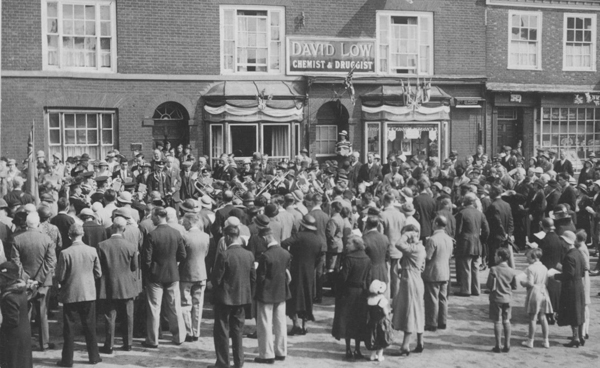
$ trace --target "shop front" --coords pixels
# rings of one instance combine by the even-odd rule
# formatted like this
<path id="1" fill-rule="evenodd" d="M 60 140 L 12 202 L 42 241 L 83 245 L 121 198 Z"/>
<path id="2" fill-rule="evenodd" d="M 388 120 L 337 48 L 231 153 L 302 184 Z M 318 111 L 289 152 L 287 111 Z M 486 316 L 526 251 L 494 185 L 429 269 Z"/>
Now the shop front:
<path id="1" fill-rule="evenodd" d="M 441 161 L 449 152 L 450 96 L 440 88 L 433 86 L 426 92 L 430 95 L 423 101 L 417 101 L 406 103 L 416 92 L 416 88 L 409 92 L 404 87 L 383 85 L 377 87 L 361 96 L 362 104 L 362 118 L 364 122 L 364 152 L 379 154 L 384 163 L 390 154 L 404 155 L 409 159 L 414 156 L 421 158 L 430 158 L 434 157 Z"/>
<path id="2" fill-rule="evenodd" d="M 224 153 L 233 153 L 238 160 L 252 157 L 255 152 L 265 153 L 272 160 L 289 159 L 298 154 L 302 146 L 304 101 L 305 97 L 303 84 L 299 82 L 228 81 L 215 83 L 203 96 L 204 108 L 205 137 L 207 137 L 211 164 Z"/>

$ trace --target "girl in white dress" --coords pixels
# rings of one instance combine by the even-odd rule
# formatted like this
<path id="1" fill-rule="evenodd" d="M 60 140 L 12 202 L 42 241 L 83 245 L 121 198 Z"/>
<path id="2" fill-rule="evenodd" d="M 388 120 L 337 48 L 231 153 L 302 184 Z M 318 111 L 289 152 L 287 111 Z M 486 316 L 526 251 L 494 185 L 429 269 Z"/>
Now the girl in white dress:
<path id="1" fill-rule="evenodd" d="M 529 316 L 529 337 L 527 341 L 523 341 L 522 345 L 529 348 L 533 348 L 536 329 L 536 319 L 539 319 L 542 329 L 544 339 L 543 348 L 549 348 L 548 329 L 548 323 L 546 318 L 546 314 L 553 313 L 552 307 L 546 286 L 548 269 L 539 261 L 542 255 L 542 250 L 538 248 L 527 251 L 526 257 L 529 264 L 525 272 L 526 280 L 521 281 L 521 285 L 527 288 L 527 295 L 525 303 L 525 309 Z"/>

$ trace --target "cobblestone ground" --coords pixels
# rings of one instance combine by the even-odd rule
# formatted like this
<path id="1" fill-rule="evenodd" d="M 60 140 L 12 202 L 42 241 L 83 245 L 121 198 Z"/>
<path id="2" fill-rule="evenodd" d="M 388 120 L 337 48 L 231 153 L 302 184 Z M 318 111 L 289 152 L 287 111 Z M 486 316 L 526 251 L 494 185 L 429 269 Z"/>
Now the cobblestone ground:
<path id="1" fill-rule="evenodd" d="M 494 343 L 493 327 L 488 318 L 488 295 L 467 298 L 451 296 L 449 302 L 449 315 L 448 330 L 425 333 L 425 351 L 421 354 L 412 354 L 407 357 L 394 357 L 389 354 L 398 350 L 403 335 L 397 334 L 393 345 L 386 350 L 386 361 L 379 363 L 364 361 L 350 363 L 343 360 L 345 347 L 343 341 L 336 341 L 330 334 L 333 319 L 334 299 L 325 297 L 323 304 L 316 306 L 316 322 L 308 325 L 309 333 L 304 336 L 293 336 L 288 339 L 288 359 L 274 364 L 281 367 L 317 367 L 372 366 L 391 367 L 408 366 L 412 368 L 425 367 L 522 367 L 589 367 L 598 365 L 600 353 L 600 311 L 600 277 L 592 277 L 592 294 L 590 338 L 583 348 L 565 348 L 562 344 L 567 342 L 571 332 L 569 327 L 550 326 L 550 349 L 541 348 L 541 327 L 538 326 L 538 335 L 534 349 L 523 348 L 520 343 L 527 337 L 527 319 L 523 308 L 525 292 L 521 286 L 514 294 L 512 323 L 513 329 L 512 348 L 509 354 L 495 354 L 490 351 Z M 198 342 L 176 346 L 171 343 L 167 332 L 158 350 L 145 349 L 140 345 L 143 339 L 135 339 L 133 352 L 116 351 L 113 355 L 102 355 L 103 362 L 97 367 L 204 367 L 215 362 L 212 334 L 212 306 L 206 304 L 202 326 L 202 336 Z M 34 367 L 53 367 L 60 358 L 62 326 L 58 320 L 52 319 L 51 334 L 59 349 L 45 352 L 34 351 Z M 253 361 L 257 354 L 257 341 L 244 338 L 246 355 L 245 364 L 250 367 L 260 367 Z M 79 336 L 76 341 L 75 365 L 88 365 L 83 337 Z M 527 264 L 523 255 L 516 255 L 517 269 L 524 270 Z M 103 342 L 104 330 L 103 324 L 99 323 L 98 330 L 99 342 Z M 246 331 L 254 331 L 254 321 L 248 320 Z M 486 280 L 488 271 L 481 273 L 482 284 Z M 598 258 L 592 257 L 592 267 Z M 120 347 L 121 341 L 117 340 L 115 345 Z M 414 340 L 410 348 L 415 346 Z"/>

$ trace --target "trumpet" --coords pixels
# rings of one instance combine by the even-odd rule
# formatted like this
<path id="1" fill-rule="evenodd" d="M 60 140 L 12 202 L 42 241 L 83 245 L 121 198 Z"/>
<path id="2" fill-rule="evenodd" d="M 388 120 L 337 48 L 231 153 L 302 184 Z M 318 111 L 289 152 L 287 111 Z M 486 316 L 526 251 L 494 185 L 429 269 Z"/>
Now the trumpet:
<path id="1" fill-rule="evenodd" d="M 207 195 L 209 197 L 214 201 L 215 201 L 214 195 L 215 197 L 218 193 L 218 191 L 211 186 L 206 184 L 201 183 L 201 182 L 197 180 L 194 182 L 194 186 L 198 192 L 199 192 L 203 195 Z"/>
<path id="2" fill-rule="evenodd" d="M 277 184 L 281 183 L 287 176 L 291 171 L 287 171 L 282 177 L 277 176 L 274 178 L 268 183 L 257 193 L 256 197 L 260 196 L 263 192 L 264 192 L 272 185 L 276 182 L 277 182 Z"/>

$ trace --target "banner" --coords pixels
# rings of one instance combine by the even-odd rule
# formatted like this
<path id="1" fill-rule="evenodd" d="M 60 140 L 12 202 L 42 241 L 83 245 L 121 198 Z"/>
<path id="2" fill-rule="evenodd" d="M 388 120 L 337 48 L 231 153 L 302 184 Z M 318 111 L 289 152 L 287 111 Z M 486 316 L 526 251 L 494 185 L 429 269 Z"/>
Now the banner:
<path id="1" fill-rule="evenodd" d="M 351 70 L 356 74 L 375 73 L 375 39 L 361 38 L 336 38 L 306 37 L 303 36 L 299 37 L 287 37 L 287 74 L 292 75 L 316 74 L 333 75 L 347 75 Z"/>

